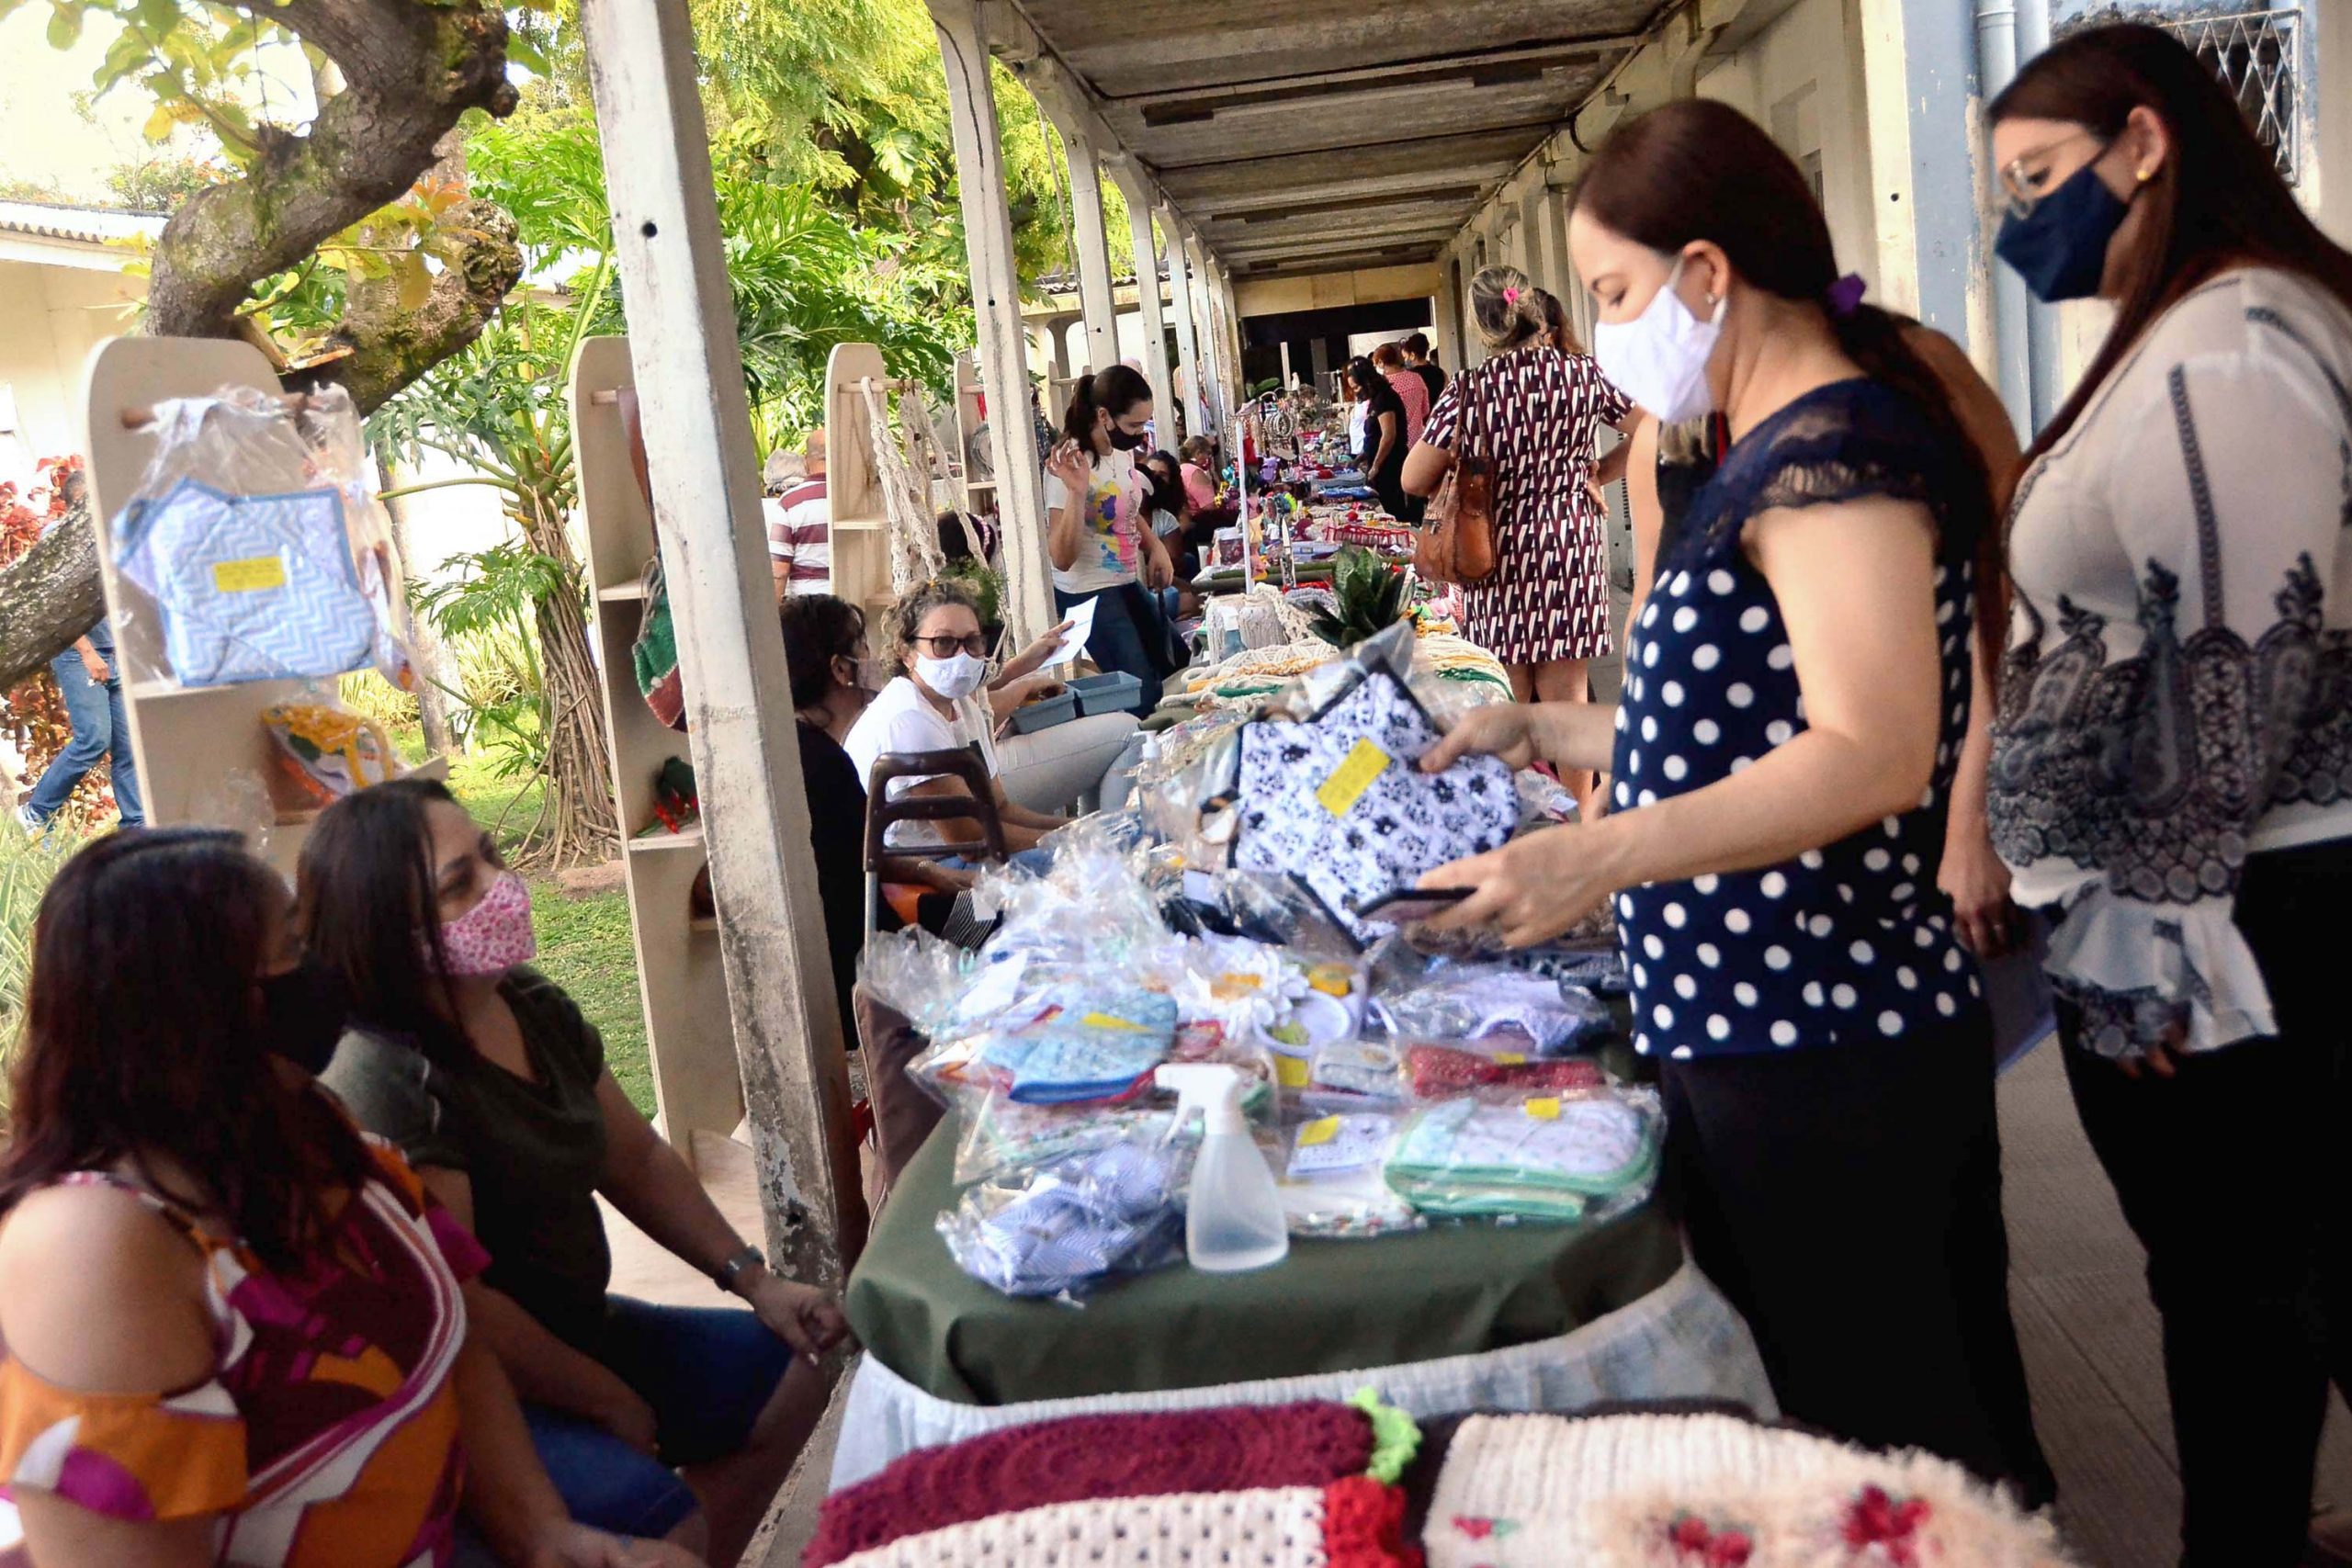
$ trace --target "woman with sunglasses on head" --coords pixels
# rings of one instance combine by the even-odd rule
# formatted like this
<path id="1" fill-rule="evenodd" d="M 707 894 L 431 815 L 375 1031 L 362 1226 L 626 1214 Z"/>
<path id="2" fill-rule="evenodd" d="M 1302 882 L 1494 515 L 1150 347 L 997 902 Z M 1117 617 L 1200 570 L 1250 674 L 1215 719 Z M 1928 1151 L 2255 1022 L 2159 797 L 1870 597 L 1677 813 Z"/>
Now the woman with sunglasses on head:
<path id="1" fill-rule="evenodd" d="M 1597 305 L 1596 352 L 1610 383 L 1664 421 L 1724 412 L 1733 445 L 1692 503 L 1633 633 L 1620 704 L 1514 704 L 1476 710 L 1423 762 L 1434 768 L 1468 750 L 1610 771 L 1611 811 L 1594 823 L 1542 829 L 1424 880 L 1475 891 L 1436 926 L 1488 924 L 1520 945 L 1557 935 L 1611 896 L 1633 982 L 1637 1049 L 1661 1061 L 1671 1173 L 1694 1259 L 1749 1321 L 1784 1414 L 1865 1445 L 1925 1447 L 2045 1502 L 2055 1486 L 2031 1431 L 2024 1372 L 2008 1309 L 1990 1023 L 1976 975 L 1931 882 L 1968 714 L 1971 586 L 1992 525 L 1986 478 L 1937 378 L 1836 265 L 1826 224 L 1799 168 L 1760 128 L 1724 104 L 1686 99 L 1617 129 L 1584 173 L 1569 220 L 1570 252 Z"/>
<path id="2" fill-rule="evenodd" d="M 1123 363 L 1079 379 L 1065 415 L 1061 440 L 1047 457 L 1045 499 L 1057 611 L 1066 616 L 1090 598 L 1095 603 L 1086 651 L 1103 671 L 1133 674 L 1142 686 L 1133 712 L 1148 716 L 1159 704 L 1163 678 L 1174 668 L 1168 656 L 1166 624 L 1150 594 L 1172 585 L 1175 573 L 1170 552 L 1151 526 L 1148 511 L 1150 485 L 1138 471 L 1136 453 L 1148 447 L 1153 410 L 1149 385 L 1139 372 Z"/>
<path id="3" fill-rule="evenodd" d="M 10 1142 L 0 1178 L 0 1563 L 53 1568 L 445 1568 L 482 1556 L 533 1568 L 615 1568 L 686 1563 L 684 1553 L 574 1526 L 533 1451 L 513 1393 L 459 1294 L 485 1256 L 394 1152 L 365 1141 L 301 1065 L 331 1048 L 345 1014 L 338 988 L 303 959 L 284 883 L 227 831 L 126 830 L 82 850 L 50 884 L 35 923 L 25 1032 L 14 1062 Z M 459 1542 L 459 1506 L 480 1538 Z"/>
<path id="4" fill-rule="evenodd" d="M 1994 153 L 2009 203 L 1996 251 L 2043 300 L 2100 297 L 2116 309 L 2111 332 L 2075 393 L 2030 447 L 2007 542 L 2016 600 L 1991 768 L 1990 819 L 2019 902 L 2047 909 L 2065 1064 L 2083 1124 L 2150 1259 L 2185 1493 L 2185 1563 L 2275 1568 L 2301 1555 L 2328 1381 L 2352 1370 L 2352 1252 L 2339 1139 L 2350 1109 L 2339 982 L 2343 891 L 2352 885 L 2352 257 L 2313 227 L 2228 94 L 2183 44 L 2152 27 L 2122 26 L 2080 32 L 2030 62 L 1991 107 Z"/>
<path id="5" fill-rule="evenodd" d="M 911 591 L 892 605 L 887 627 L 886 662 L 899 671 L 868 703 L 842 742 L 861 778 L 870 782 L 876 761 L 886 755 L 965 750 L 975 751 L 986 765 L 1000 821 L 1014 863 L 1041 871 L 1051 859 L 1039 846 L 1046 834 L 1067 824 L 1067 818 L 1024 808 L 1008 797 L 1001 780 L 992 716 L 981 692 L 987 678 L 986 645 L 973 592 L 961 581 L 944 578 Z M 975 819 L 957 819 L 944 823 L 907 822 L 892 826 L 889 842 L 899 847 L 978 842 L 981 829 Z M 892 780 L 890 799 L 908 794 L 960 795 L 966 793 L 960 780 L 944 777 Z M 961 858 L 941 863 L 959 871 L 973 867 Z"/>
<path id="6" fill-rule="evenodd" d="M 665 1538 L 729 1563 L 739 1557 L 824 1408 L 827 1383 L 817 1363 L 846 1333 L 838 1307 L 823 1292 L 775 1276 L 715 1206 L 692 1170 L 620 1090 L 606 1065 L 602 1039 L 564 990 L 528 966 L 537 951 L 528 888 L 502 861 L 494 842 L 437 781 L 401 779 L 352 794 L 324 811 L 301 849 L 298 914 L 311 957 L 340 980 L 352 1020 L 322 1077 L 365 1128 L 398 1145 L 435 1196 L 483 1242 L 491 1262 L 466 1289 L 467 1309 L 520 1395 L 533 1444 L 574 1517 L 633 1536 Z M 709 1309 L 655 1305 L 608 1293 L 611 1262 L 598 1196 L 741 1305 Z"/>

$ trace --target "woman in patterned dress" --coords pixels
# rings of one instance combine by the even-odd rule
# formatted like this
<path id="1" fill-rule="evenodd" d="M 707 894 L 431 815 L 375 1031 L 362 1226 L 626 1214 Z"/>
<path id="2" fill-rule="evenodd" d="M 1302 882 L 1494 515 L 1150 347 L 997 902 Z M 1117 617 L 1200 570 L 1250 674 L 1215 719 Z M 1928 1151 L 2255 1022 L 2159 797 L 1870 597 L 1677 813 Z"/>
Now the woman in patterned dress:
<path id="1" fill-rule="evenodd" d="M 1478 272 L 1469 288 L 1472 308 L 1490 357 L 1449 381 L 1404 468 L 1404 489 L 1419 496 L 1433 494 L 1463 448 L 1495 460 L 1494 512 L 1497 565 L 1490 578 L 1464 591 L 1464 636 L 1491 651 L 1507 668 L 1520 701 L 1582 701 L 1588 694 L 1586 662 L 1611 647 L 1605 519 L 1590 487 L 1598 425 L 1630 428 L 1635 411 L 1587 355 L 1565 353 L 1555 344 L 1536 290 L 1517 268 L 1492 265 Z"/>
<path id="2" fill-rule="evenodd" d="M 14 1070 L 11 1145 L 0 1171 L 0 1564 L 45 1568 L 444 1568 L 490 1553 L 528 1568 L 679 1568 L 694 1560 L 668 1546 L 630 1542 L 572 1524 L 533 1452 L 513 1394 L 490 1351 L 470 1337 L 459 1284 L 486 1257 L 390 1149 L 367 1143 L 298 1062 L 317 1057 L 342 1027 L 338 993 L 304 965 L 284 884 L 226 831 L 184 829 L 119 833 L 80 852 L 50 886 L 37 919 L 25 1039 Z M 487 1540 L 458 1542 L 461 1489 L 464 1512 Z"/>

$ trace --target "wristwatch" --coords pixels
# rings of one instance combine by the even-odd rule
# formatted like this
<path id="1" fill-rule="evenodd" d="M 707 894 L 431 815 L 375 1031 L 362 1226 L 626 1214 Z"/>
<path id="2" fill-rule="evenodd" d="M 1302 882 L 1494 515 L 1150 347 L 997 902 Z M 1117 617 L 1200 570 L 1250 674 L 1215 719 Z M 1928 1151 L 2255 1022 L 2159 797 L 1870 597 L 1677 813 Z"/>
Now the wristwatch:
<path id="1" fill-rule="evenodd" d="M 723 1262 L 711 1277 L 718 1289 L 729 1294 L 734 1294 L 736 1283 L 745 1270 L 755 1266 L 763 1267 L 765 1263 L 763 1253 L 755 1246 L 747 1246 Z"/>

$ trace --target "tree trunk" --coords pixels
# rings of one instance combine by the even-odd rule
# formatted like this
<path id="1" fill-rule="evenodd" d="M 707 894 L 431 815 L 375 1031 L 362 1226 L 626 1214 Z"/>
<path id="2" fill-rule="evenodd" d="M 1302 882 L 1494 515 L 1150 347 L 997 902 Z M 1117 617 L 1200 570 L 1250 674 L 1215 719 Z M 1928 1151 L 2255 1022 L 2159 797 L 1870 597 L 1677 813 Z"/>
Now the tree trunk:
<path id="1" fill-rule="evenodd" d="M 448 674 L 445 652 L 430 619 L 423 615 L 410 615 L 410 650 L 418 683 L 416 694 L 426 756 L 455 756 L 456 749 L 444 686 Z M 406 498 L 390 497 L 382 502 L 390 521 L 393 544 L 412 589 L 422 569 L 411 547 Z M 382 485 L 388 491 L 400 488 L 399 469 L 389 445 L 380 441 L 371 444 Z"/>
<path id="2" fill-rule="evenodd" d="M 0 693 L 43 669 L 106 613 L 96 539 L 87 521 L 69 521 L 52 530 L 15 564 L 0 573 Z"/>
<path id="3" fill-rule="evenodd" d="M 542 689 L 549 728 L 544 739 L 547 750 L 547 795 L 530 855 L 548 859 L 558 869 L 573 863 L 599 863 L 615 852 L 619 834 L 609 747 L 605 737 L 596 667 L 591 654 L 583 608 L 576 589 L 544 599 L 537 607 Z M 562 510 L 537 497 L 528 497 L 528 515 L 520 519 L 530 547 L 563 564 L 568 583 L 578 584 L 582 577 L 571 545 Z"/>

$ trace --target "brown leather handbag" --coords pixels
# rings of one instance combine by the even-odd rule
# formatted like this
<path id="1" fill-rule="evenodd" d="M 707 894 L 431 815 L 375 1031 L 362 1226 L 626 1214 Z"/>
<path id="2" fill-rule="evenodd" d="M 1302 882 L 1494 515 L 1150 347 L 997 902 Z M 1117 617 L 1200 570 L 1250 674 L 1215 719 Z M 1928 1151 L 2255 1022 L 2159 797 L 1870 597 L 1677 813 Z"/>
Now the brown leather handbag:
<path id="1" fill-rule="evenodd" d="M 1430 502 L 1416 540 L 1414 570 L 1423 579 L 1449 584 L 1471 585 L 1491 577 L 1497 566 L 1493 513 L 1495 466 L 1492 457 L 1472 450 L 1475 393 L 1485 379 L 1465 370 L 1460 377 L 1462 416 L 1457 431 L 1455 460 Z"/>

